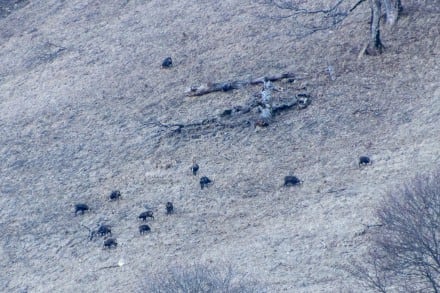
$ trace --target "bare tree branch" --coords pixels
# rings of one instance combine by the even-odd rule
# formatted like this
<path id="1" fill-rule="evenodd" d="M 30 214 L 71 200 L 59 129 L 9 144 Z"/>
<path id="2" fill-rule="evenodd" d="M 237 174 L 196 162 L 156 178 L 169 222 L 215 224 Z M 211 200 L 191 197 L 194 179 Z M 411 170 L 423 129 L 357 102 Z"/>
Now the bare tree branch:
<path id="1" fill-rule="evenodd" d="M 265 2 L 267 3 L 266 4 L 272 5 L 281 9 L 286 10 L 293 11 L 295 12 L 289 16 L 292 16 L 300 14 L 328 14 L 336 10 L 345 0 L 339 0 L 338 2 L 328 9 L 324 9 L 310 10 L 303 8 L 301 8 L 296 5 L 292 2 L 288 2 L 284 1 L 280 4 L 279 1 L 273 0 L 269 0 Z"/>
<path id="2" fill-rule="evenodd" d="M 300 16 L 304 17 L 312 22 L 319 22 L 318 24 L 308 25 L 303 21 L 299 24 L 304 28 L 308 29 L 308 31 L 297 36 L 298 39 L 302 39 L 311 35 L 317 32 L 331 29 L 346 19 L 349 15 L 359 4 L 366 0 L 361 0 L 353 7 L 351 9 L 343 8 L 342 5 L 347 0 L 339 0 L 329 8 L 315 9 L 312 10 L 300 7 L 293 2 L 271 0 L 267 0 L 264 4 L 280 9 L 282 11 L 290 11 L 291 13 L 284 15 L 282 14 L 274 16 L 260 15 L 260 17 L 266 17 L 279 20 L 281 19 L 294 18 L 296 19 Z"/>
<path id="3" fill-rule="evenodd" d="M 354 11 L 360 4 L 366 1 L 367 0 L 360 0 L 348 11 L 350 12 Z"/>

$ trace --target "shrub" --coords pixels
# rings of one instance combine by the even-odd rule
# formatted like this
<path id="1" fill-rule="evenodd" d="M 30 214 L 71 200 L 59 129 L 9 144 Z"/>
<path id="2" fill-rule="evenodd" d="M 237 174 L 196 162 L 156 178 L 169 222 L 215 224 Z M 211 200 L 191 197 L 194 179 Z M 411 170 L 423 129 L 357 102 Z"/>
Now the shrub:
<path id="1" fill-rule="evenodd" d="M 402 292 L 440 292 L 440 170 L 430 176 L 419 176 L 401 188 L 389 193 L 382 202 L 376 214 L 381 226 L 371 234 L 371 245 L 364 261 L 353 265 L 352 273 L 367 286 L 381 292 L 397 291 Z"/>
<path id="2" fill-rule="evenodd" d="M 229 266 L 225 268 L 212 267 L 198 264 L 197 265 L 185 267 L 176 267 L 170 268 L 158 274 L 147 277 L 144 281 L 142 292 L 161 293 L 205 293 L 228 293 L 267 292 L 256 282 L 245 280 L 244 276 L 237 273 Z"/>

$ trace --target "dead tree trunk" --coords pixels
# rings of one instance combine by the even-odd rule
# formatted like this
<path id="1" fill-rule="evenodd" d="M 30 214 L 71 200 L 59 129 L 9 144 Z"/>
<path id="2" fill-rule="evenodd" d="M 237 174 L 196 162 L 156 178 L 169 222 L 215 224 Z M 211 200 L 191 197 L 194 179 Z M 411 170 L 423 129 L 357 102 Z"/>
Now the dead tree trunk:
<path id="1" fill-rule="evenodd" d="M 368 46 L 366 52 L 369 55 L 377 55 L 382 53 L 384 47 L 381 41 L 380 36 L 380 29 L 381 7 L 381 0 L 369 0 L 370 4 L 371 12 L 370 35 L 369 45 Z"/>
<path id="2" fill-rule="evenodd" d="M 392 26 L 396 23 L 400 13 L 402 10 L 401 0 L 383 0 L 385 8 L 386 17 L 386 21 L 388 25 Z"/>
<path id="3" fill-rule="evenodd" d="M 238 80 L 230 82 L 209 83 L 204 85 L 196 86 L 191 86 L 186 93 L 189 96 L 199 96 L 214 92 L 221 91 L 226 92 L 235 89 L 239 89 L 245 86 L 250 85 L 254 85 L 262 83 L 269 81 L 277 81 L 283 79 L 294 79 L 295 75 L 289 72 L 288 73 L 284 73 L 271 76 L 262 77 L 248 80 Z"/>
<path id="4" fill-rule="evenodd" d="M 380 34 L 380 22 L 382 14 L 381 13 L 381 8 L 382 2 L 384 5 L 387 25 L 393 26 L 397 22 L 399 14 L 402 10 L 401 0 L 369 0 L 371 11 L 370 36 L 369 43 L 366 52 L 369 55 L 377 55 L 383 52 L 384 47 L 381 41 Z"/>

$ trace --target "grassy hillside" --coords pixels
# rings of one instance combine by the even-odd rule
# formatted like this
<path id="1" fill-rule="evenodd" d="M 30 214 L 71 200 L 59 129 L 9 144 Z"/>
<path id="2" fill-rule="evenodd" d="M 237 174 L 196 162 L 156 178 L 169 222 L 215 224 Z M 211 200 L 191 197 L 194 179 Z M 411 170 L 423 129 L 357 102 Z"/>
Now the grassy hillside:
<path id="1" fill-rule="evenodd" d="M 357 284 L 338 267 L 363 254 L 369 235 L 357 236 L 366 224 L 375 224 L 372 213 L 379 199 L 391 188 L 418 173 L 436 168 L 440 162 L 438 141 L 440 136 L 440 14 L 438 0 L 404 2 L 405 12 L 396 27 L 382 32 L 386 52 L 378 57 L 358 56 L 368 36 L 369 9 L 366 2 L 357 8 L 340 23 L 328 29 L 313 31 L 321 25 L 328 25 L 322 15 L 286 17 L 289 12 L 260 1 L 171 1 L 167 0 L 63 1 L 34 1 L 0 19 L 0 232 L 0 292 L 114 292 L 138 290 L 145 276 L 170 266 L 196 263 L 215 264 L 229 263 L 238 271 L 247 273 L 268 287 L 270 292 L 302 292 L 357 291 Z M 261 86 L 248 86 L 238 90 L 191 97 L 184 94 L 190 86 L 214 82 L 252 78 L 291 71 L 297 75 L 296 80 L 274 82 L 281 91 L 273 92 L 276 102 L 303 93 L 310 94 L 313 103 L 305 109 L 282 111 L 268 128 L 254 128 L 255 112 L 219 117 L 223 110 L 252 103 L 260 92 Z M 113 250 L 103 250 L 101 237 L 90 241 L 88 227 L 94 229 L 103 222 L 111 225 L 119 246 Z M 139 215 L 146 207 L 154 209 L 156 219 L 148 222 L 152 229 L 149 235 L 138 235 Z M 283 177 L 293 174 L 305 181 L 301 187 L 283 187 Z M 74 214 L 74 203 L 85 202 L 92 208 L 82 216 Z M 358 168 L 357 159 L 361 154 L 371 156 L 373 164 L 364 168 Z M 213 179 L 214 185 L 202 190 L 198 182 L 201 175 Z M 123 193 L 120 201 L 110 203 L 107 196 L 117 188 Z M 165 216 L 166 201 L 173 201 L 176 210 L 175 215 Z M 174 65 L 170 70 L 161 68 L 162 59 L 173 57 Z M 193 158 L 200 164 L 199 175 L 193 176 L 190 171 Z M 352 7 L 358 1 L 347 1 L 340 10 Z M 329 7 L 331 1 L 323 0 L 318 4 Z M 178 132 L 175 124 L 189 125 Z M 328 67 L 334 68 L 334 75 L 329 76 Z"/>

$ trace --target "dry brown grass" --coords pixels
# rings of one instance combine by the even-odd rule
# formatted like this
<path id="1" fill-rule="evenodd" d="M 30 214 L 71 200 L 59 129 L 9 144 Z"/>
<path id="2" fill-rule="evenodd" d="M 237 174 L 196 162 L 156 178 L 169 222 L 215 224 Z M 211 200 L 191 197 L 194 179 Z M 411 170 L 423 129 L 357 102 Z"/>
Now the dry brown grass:
<path id="1" fill-rule="evenodd" d="M 27 288 L 31 292 L 114 292 L 136 290 L 143 276 L 171 265 L 185 265 L 196 261 L 209 264 L 225 262 L 261 281 L 275 292 L 356 291 L 356 286 L 347 274 L 336 268 L 364 252 L 366 239 L 355 235 L 366 224 L 373 223 L 372 209 L 388 188 L 422 170 L 428 170 L 439 165 L 440 57 L 440 20 L 435 1 L 417 1 L 406 3 L 407 13 L 393 30 L 382 34 L 387 51 L 381 56 L 357 58 L 366 39 L 369 16 L 366 4 L 360 7 L 339 26 L 298 40 L 302 19 L 275 20 L 264 16 L 276 14 L 277 10 L 254 1 L 158 1 L 154 0 L 86 1 L 36 1 L 0 20 L 0 179 L 0 224 L 2 235 L 0 242 L 0 291 L 14 292 Z M 314 99 L 306 110 L 284 112 L 269 128 L 256 131 L 252 128 L 206 129 L 170 136 L 168 130 L 156 124 L 188 123 L 214 117 L 225 108 L 246 103 L 261 89 L 255 87 L 197 97 L 186 97 L 182 94 L 190 85 L 294 71 L 302 79 L 292 83 L 276 83 L 284 89 L 276 98 L 297 94 L 304 86 Z M 102 222 L 109 223 L 119 244 L 116 250 L 103 251 L 101 241 L 88 241 L 88 232 L 81 224 L 94 228 Z M 138 217 L 146 204 L 155 209 L 156 214 L 150 235 L 138 236 Z M 189 171 L 194 156 L 200 166 L 200 174 L 215 180 L 214 185 L 201 191 L 197 179 Z M 298 175 L 305 183 L 299 188 L 282 188 L 283 177 L 290 174 Z M 87 202 L 93 210 L 83 216 L 73 216 L 73 204 L 77 202 Z M 373 166 L 357 168 L 357 157 L 365 154 L 372 156 Z M 106 198 L 112 189 L 121 189 L 122 201 L 109 203 Z M 165 56 L 173 56 L 175 66 L 168 71 L 159 66 Z M 176 214 L 164 216 L 166 201 L 174 202 Z M 332 81 L 326 71 L 329 64 L 335 69 L 336 80 Z"/>

